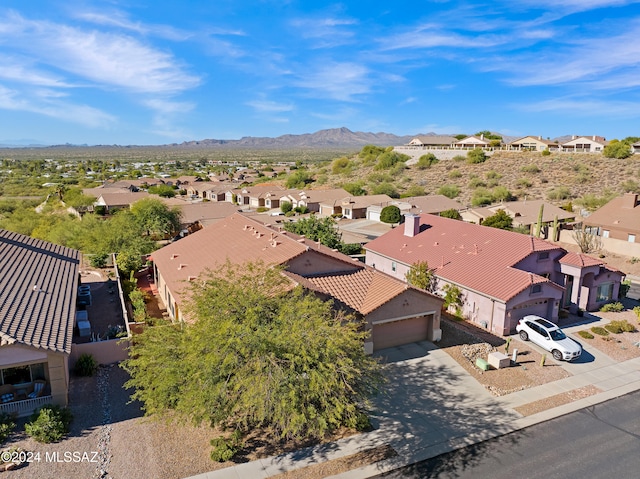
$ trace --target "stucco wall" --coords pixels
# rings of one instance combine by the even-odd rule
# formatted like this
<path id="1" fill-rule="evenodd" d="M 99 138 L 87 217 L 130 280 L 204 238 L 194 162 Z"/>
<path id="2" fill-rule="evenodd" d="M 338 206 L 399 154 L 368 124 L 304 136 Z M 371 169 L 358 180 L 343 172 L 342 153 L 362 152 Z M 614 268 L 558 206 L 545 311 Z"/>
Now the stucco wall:
<path id="1" fill-rule="evenodd" d="M 602 249 L 609 252 L 629 257 L 640 257 L 640 235 L 636 235 L 636 243 L 631 243 L 626 240 L 626 234 L 624 239 L 606 238 L 599 237 L 602 242 Z M 573 231 L 569 230 L 561 230 L 560 232 L 559 241 L 571 244 L 576 244 L 576 241 L 574 240 L 572 235 Z"/>

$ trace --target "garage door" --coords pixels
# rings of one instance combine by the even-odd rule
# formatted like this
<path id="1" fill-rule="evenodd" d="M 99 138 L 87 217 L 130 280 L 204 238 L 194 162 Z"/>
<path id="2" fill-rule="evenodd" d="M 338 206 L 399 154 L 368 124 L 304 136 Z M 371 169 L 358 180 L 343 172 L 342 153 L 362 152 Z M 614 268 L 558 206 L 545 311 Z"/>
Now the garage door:
<path id="1" fill-rule="evenodd" d="M 549 301 L 553 301 L 553 299 L 542 299 L 541 299 L 514 306 L 511 310 L 511 331 L 515 333 L 515 327 L 517 324 L 518 320 L 527 315 L 537 315 L 547 319 Z"/>
<path id="2" fill-rule="evenodd" d="M 374 221 L 380 221 L 380 216 L 381 212 L 377 211 L 367 211 L 368 218 L 367 219 Z"/>
<path id="3" fill-rule="evenodd" d="M 373 325 L 373 335 L 374 351 L 428 339 L 428 330 L 431 316 L 427 317 L 423 316 Z"/>

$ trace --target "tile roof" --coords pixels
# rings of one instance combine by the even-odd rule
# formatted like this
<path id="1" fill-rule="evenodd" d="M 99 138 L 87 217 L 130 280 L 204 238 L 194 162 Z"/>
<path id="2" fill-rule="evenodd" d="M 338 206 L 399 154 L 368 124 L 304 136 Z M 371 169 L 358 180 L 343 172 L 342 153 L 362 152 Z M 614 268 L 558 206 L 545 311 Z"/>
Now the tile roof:
<path id="1" fill-rule="evenodd" d="M 129 192 L 125 193 L 119 192 L 117 193 L 105 192 L 100 194 L 97 201 L 100 202 L 101 198 L 103 204 L 109 207 L 118 206 L 129 206 L 137 201 L 141 199 L 146 198 L 152 196 L 146 192 Z"/>
<path id="2" fill-rule="evenodd" d="M 540 143 L 550 146 L 559 146 L 557 141 L 545 139 L 540 136 L 525 136 L 527 137 L 522 137 L 512 141 L 508 144 L 513 145 L 523 143 L 527 140 L 526 142 L 534 141 Z"/>
<path id="3" fill-rule="evenodd" d="M 544 205 L 542 221 L 546 223 L 553 222 L 556 215 L 559 221 L 567 220 L 575 218 L 575 214 L 562 209 L 554 205 L 543 200 L 526 200 L 524 201 L 512 201 L 486 207 L 476 208 L 470 210 L 482 219 L 494 215 L 498 210 L 502 209 L 510 215 L 514 220 L 514 225 L 529 225 L 537 223 L 541 204 Z"/>
<path id="4" fill-rule="evenodd" d="M 421 227 L 419 233 L 413 237 L 405 236 L 403 226 L 393 229 L 388 233 L 368 243 L 365 247 L 367 251 L 372 251 L 407 265 L 413 264 L 419 261 L 426 261 L 438 277 L 502 301 L 507 301 L 533 284 L 548 282 L 554 284 L 545 278 L 516 268 L 513 266 L 533 252 L 557 250 L 563 249 L 543 240 L 526 235 L 494 228 L 486 227 L 423 213 L 419 218 Z"/>
<path id="5" fill-rule="evenodd" d="M 460 203 L 443 195 L 428 195 L 424 196 L 420 196 L 403 198 L 402 201 L 409 203 L 415 208 L 417 213 L 439 213 L 446 210 L 453 209 L 458 210 L 463 207 Z"/>
<path id="6" fill-rule="evenodd" d="M 585 254 L 572 252 L 568 252 L 568 253 L 559 259 L 559 263 L 568 265 L 569 266 L 583 267 L 594 266 L 602 266 L 606 264 L 602 261 L 592 257 Z"/>
<path id="7" fill-rule="evenodd" d="M 75 306 L 80 253 L 75 250 L 4 230 L 0 230 L 0 338 L 3 343 L 18 343 L 54 351 L 70 353 L 75 315 Z"/>
<path id="8" fill-rule="evenodd" d="M 279 232 L 254 219 L 236 213 L 224 219 L 154 252 L 152 257 L 171 291 L 178 297 L 186 282 L 197 277 L 208 269 L 213 271 L 228 261 L 237 264 L 260 260 L 269 265 L 282 264 L 310 250 L 316 250 L 325 255 L 335 257 L 353 267 L 353 260 L 347 256 L 332 250 L 317 243 L 287 232 Z"/>
<path id="9" fill-rule="evenodd" d="M 584 219 L 584 224 L 591 226 L 600 226 L 606 229 L 619 230 L 623 230 L 629 233 L 640 233 L 640 203 L 637 203 L 637 198 L 633 193 L 628 193 L 620 197 L 614 198 L 600 208 Z M 635 203 L 635 206 L 630 206 Z"/>
<path id="10" fill-rule="evenodd" d="M 224 202 L 209 202 L 187 203 L 182 202 L 182 204 L 178 205 L 181 215 L 180 222 L 183 224 L 191 224 L 197 221 L 214 220 L 219 220 L 239 211 L 239 207 L 230 203 Z"/>
<path id="11" fill-rule="evenodd" d="M 306 281 L 300 281 L 298 275 L 289 274 L 293 279 L 297 279 L 302 285 L 310 289 L 326 293 L 364 315 L 370 313 L 400 294 L 410 288 L 406 283 L 368 267 L 363 267 L 357 270 L 335 274 L 330 274 L 305 277 Z"/>

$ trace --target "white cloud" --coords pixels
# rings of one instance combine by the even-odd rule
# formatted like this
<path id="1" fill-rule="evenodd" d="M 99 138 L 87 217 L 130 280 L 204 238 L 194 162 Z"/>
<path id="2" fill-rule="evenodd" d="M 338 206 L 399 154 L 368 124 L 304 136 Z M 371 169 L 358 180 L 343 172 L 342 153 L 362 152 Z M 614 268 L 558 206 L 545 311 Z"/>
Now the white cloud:
<path id="1" fill-rule="evenodd" d="M 247 102 L 245 104 L 253 108 L 258 112 L 264 112 L 277 113 L 286 112 L 294 110 L 295 106 L 290 103 L 280 103 L 272 101 L 266 100 L 256 100 Z"/>
<path id="2" fill-rule="evenodd" d="M 337 100 L 344 101 L 357 101 L 356 97 L 370 92 L 372 83 L 371 73 L 369 69 L 362 65 L 350 62 L 327 62 L 316 65 L 315 70 L 310 71 L 304 75 L 300 75 L 298 79 L 293 83 L 297 86 L 308 90 L 310 96 L 320 97 L 321 98 L 326 97 Z"/>
<path id="3" fill-rule="evenodd" d="M 74 74 L 97 85 L 109 87 L 119 87 L 134 92 L 175 93 L 197 86 L 201 80 L 196 76 L 186 73 L 170 53 L 158 50 L 127 35 L 93 31 L 85 31 L 78 28 L 44 21 L 31 21 L 11 12 L 0 25 L 0 31 L 11 32 L 4 38 L 4 44 L 21 51 L 23 55 L 31 56 L 34 61 Z"/>
<path id="4" fill-rule="evenodd" d="M 18 91 L 10 89 L 0 85 L 0 108 L 8 110 L 25 111 L 39 114 L 93 128 L 107 128 L 115 122 L 116 118 L 102 111 L 87 105 L 79 105 L 68 102 L 58 101 L 55 96 L 40 95 L 36 103 Z"/>
<path id="5" fill-rule="evenodd" d="M 298 18 L 294 19 L 290 22 L 292 26 L 298 30 L 300 37 L 315 40 L 314 48 L 329 48 L 343 45 L 352 41 L 355 36 L 355 32 L 346 28 L 358 24 L 357 20 L 349 18 L 340 18 L 333 16 L 328 16 L 324 17 L 318 17 Z"/>
<path id="6" fill-rule="evenodd" d="M 73 16 L 78 19 L 91 23 L 104 26 L 109 26 L 131 31 L 144 35 L 151 35 L 175 41 L 183 41 L 193 36 L 190 32 L 180 30 L 167 25 L 150 25 L 130 20 L 127 14 L 121 11 L 114 10 L 108 13 L 87 11 L 88 12 L 74 12 Z"/>
<path id="7" fill-rule="evenodd" d="M 0 64 L 3 66 L 0 69 L 0 78 L 25 84 L 40 86 L 51 87 L 68 88 L 72 85 L 57 75 L 43 71 L 34 66 L 32 61 L 27 58 L 15 58 L 5 55 L 0 55 Z"/>
<path id="8" fill-rule="evenodd" d="M 604 111 L 610 117 L 635 117 L 640 109 L 640 102 L 607 100 L 579 98 L 575 97 L 573 98 L 558 98 L 524 104 L 513 104 L 513 108 L 525 111 L 534 112 L 559 112 L 565 115 L 582 116 L 592 116 L 601 117 Z"/>

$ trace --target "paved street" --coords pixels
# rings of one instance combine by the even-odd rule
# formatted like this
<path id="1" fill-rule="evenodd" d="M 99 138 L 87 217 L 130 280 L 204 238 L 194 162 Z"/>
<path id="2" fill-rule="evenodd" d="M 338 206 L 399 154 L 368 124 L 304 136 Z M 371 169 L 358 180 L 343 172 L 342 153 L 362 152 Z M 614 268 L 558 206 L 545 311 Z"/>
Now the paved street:
<path id="1" fill-rule="evenodd" d="M 381 479 L 467 478 L 472 479 L 488 477 L 495 479 L 509 479 L 518 477 L 535 478 L 581 479 L 601 477 L 622 478 L 638 477 L 638 458 L 640 454 L 640 391 L 630 394 L 494 439 L 446 454 L 375 477 Z"/>

